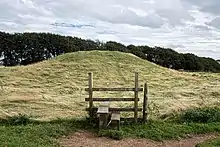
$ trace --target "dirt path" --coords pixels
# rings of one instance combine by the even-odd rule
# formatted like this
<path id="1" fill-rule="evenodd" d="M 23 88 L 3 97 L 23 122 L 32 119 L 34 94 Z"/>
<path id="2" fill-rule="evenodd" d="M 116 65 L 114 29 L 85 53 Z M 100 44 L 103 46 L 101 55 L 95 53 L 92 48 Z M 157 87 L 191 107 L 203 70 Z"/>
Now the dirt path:
<path id="1" fill-rule="evenodd" d="M 65 137 L 60 139 L 60 143 L 62 147 L 193 147 L 197 144 L 209 139 L 213 139 L 217 137 L 217 135 L 213 134 L 205 135 L 201 135 L 193 136 L 193 137 L 181 140 L 172 140 L 160 142 L 153 141 L 148 139 L 133 139 L 129 138 L 121 140 L 113 140 L 108 138 L 102 137 L 98 137 L 93 134 L 89 132 L 83 131 L 79 132 L 77 132 L 70 136 Z"/>

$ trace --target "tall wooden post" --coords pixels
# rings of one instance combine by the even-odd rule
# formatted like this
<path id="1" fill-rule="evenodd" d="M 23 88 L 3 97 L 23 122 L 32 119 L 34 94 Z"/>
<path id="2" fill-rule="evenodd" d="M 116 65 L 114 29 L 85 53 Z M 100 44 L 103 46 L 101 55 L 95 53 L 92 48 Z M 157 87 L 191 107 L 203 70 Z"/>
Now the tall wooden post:
<path id="1" fill-rule="evenodd" d="M 147 120 L 148 111 L 147 113 L 148 98 L 148 92 L 147 83 L 145 83 L 144 88 L 144 95 L 143 108 L 143 122 L 146 122 Z"/>
<path id="2" fill-rule="evenodd" d="M 93 74 L 92 73 L 88 73 L 88 78 L 89 92 L 89 113 L 91 120 L 93 117 L 93 89 L 92 91 L 93 85 Z"/>
<path id="3" fill-rule="evenodd" d="M 134 101 L 134 122 L 137 123 L 138 119 L 138 74 L 136 71 L 135 76 L 135 86 Z"/>

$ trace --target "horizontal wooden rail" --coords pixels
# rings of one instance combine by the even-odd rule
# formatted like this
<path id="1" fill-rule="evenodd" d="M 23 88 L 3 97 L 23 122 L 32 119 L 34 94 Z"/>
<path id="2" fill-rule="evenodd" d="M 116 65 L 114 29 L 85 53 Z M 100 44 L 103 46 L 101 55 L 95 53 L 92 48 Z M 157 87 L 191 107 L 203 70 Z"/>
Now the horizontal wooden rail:
<path id="1" fill-rule="evenodd" d="M 135 91 L 135 88 L 92 88 L 92 91 Z M 138 88 L 138 91 L 143 91 L 143 88 Z M 90 88 L 85 88 L 85 92 L 86 90 L 88 93 L 89 89 Z"/>
<path id="2" fill-rule="evenodd" d="M 133 101 L 136 99 L 132 98 L 94 98 L 91 100 L 96 101 Z M 85 101 L 90 101 L 90 99 L 89 98 L 85 98 Z M 139 97 L 138 100 L 139 102 Z"/>
<path id="3" fill-rule="evenodd" d="M 119 111 L 128 112 L 132 112 L 136 109 L 132 108 L 109 108 L 109 111 Z M 99 109 L 95 107 L 93 109 L 96 111 Z M 138 111 L 142 111 L 142 108 L 138 108 Z M 86 111 L 89 111 L 91 109 L 87 108 L 86 107 Z"/>

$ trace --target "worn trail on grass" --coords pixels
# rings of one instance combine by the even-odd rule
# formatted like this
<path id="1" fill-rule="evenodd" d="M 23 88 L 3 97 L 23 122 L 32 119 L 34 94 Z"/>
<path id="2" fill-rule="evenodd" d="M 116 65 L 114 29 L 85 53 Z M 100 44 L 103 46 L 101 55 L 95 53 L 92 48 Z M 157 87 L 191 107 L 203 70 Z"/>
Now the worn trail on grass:
<path id="1" fill-rule="evenodd" d="M 75 132 L 74 134 L 60 139 L 60 145 L 63 147 L 193 147 L 197 144 L 203 142 L 203 141 L 216 138 L 219 135 L 215 134 L 197 135 L 192 136 L 189 138 L 178 140 L 171 140 L 160 142 L 155 141 L 148 139 L 133 139 L 129 138 L 121 140 L 113 140 L 108 138 L 102 137 L 98 137 L 93 134 L 85 131 Z"/>

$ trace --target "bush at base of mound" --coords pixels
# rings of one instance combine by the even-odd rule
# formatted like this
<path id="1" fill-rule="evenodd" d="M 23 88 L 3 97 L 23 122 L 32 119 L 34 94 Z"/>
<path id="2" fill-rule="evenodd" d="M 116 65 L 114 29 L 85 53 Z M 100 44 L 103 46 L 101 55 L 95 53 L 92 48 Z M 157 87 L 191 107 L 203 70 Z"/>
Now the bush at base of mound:
<path id="1" fill-rule="evenodd" d="M 201 123 L 218 122 L 220 122 L 220 108 L 216 107 L 212 108 L 197 108 L 189 109 L 185 111 L 180 114 L 179 119 L 182 122 L 186 122 L 191 123 L 189 122 Z"/>
<path id="2" fill-rule="evenodd" d="M 34 122 L 29 118 L 31 117 L 24 114 L 19 114 L 17 115 L 8 117 L 5 119 L 1 119 L 0 122 L 1 124 L 14 125 L 26 125 L 32 122 Z"/>

